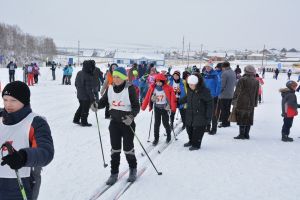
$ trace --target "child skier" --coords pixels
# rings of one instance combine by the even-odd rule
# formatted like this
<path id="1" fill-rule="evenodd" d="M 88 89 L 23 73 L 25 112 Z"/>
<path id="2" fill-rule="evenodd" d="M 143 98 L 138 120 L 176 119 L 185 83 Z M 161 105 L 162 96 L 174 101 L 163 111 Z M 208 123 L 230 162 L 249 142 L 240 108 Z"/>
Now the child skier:
<path id="1" fill-rule="evenodd" d="M 177 101 L 177 108 L 179 108 L 179 110 L 181 117 L 183 123 L 182 130 L 185 129 L 185 105 L 182 105 L 178 104 L 178 102 L 180 98 L 184 98 L 186 95 L 187 90 L 186 83 L 183 79 L 180 78 L 180 71 L 175 71 L 170 79 L 169 83 L 172 88 L 173 88 Z M 171 128 L 173 128 L 175 113 L 171 113 L 171 117 L 170 115 L 171 121 Z"/>
<path id="2" fill-rule="evenodd" d="M 213 99 L 210 93 L 209 89 L 206 88 L 201 75 L 195 74 L 190 76 L 189 76 L 187 81 L 189 86 L 187 92 L 187 96 L 182 99 L 180 99 L 180 103 L 187 103 L 186 116 L 186 129 L 188 134 L 189 140 L 188 142 L 184 144 L 184 147 L 190 147 L 189 151 L 198 150 L 201 148 L 201 144 L 205 129 L 210 124 L 212 116 Z"/>
<path id="3" fill-rule="evenodd" d="M 297 83 L 296 82 L 291 80 L 286 83 L 286 87 L 288 87 L 278 90 L 281 92 L 282 100 L 281 107 L 282 105 L 282 114 L 284 125 L 283 123 L 282 130 L 282 141 L 285 142 L 292 142 L 293 138 L 288 137 L 290 133 L 290 129 L 292 126 L 294 117 L 298 114 L 297 110 L 300 106 L 297 102 L 297 98 L 295 94 L 295 91 L 297 87 Z"/>
<path id="4" fill-rule="evenodd" d="M 0 200 L 18 200 L 23 199 L 18 184 L 16 174 L 14 170 L 18 170 L 24 186 L 27 199 L 36 200 L 38 196 L 41 179 L 40 177 L 41 167 L 48 165 L 53 158 L 54 154 L 53 140 L 52 140 L 50 128 L 46 120 L 33 112 L 30 106 L 30 91 L 27 85 L 19 80 L 6 85 L 2 93 L 2 96 L 4 104 L 4 110 L 0 111 L 0 144 L 3 155 L 0 168 Z M 7 146 L 2 146 L 3 144 L 9 142 L 14 149 L 13 154 L 8 154 Z"/>
<path id="5" fill-rule="evenodd" d="M 131 130 L 135 130 L 135 124 L 134 119 L 139 112 L 140 108 L 139 103 L 134 86 L 127 81 L 127 76 L 125 68 L 121 67 L 116 67 L 112 74 L 113 78 L 113 85 L 109 85 L 107 89 L 101 99 L 96 103 L 92 104 L 91 108 L 95 113 L 99 107 L 99 109 L 103 108 L 109 103 L 109 110 L 111 117 L 109 128 L 111 143 L 111 175 L 105 184 L 109 185 L 113 185 L 117 181 L 118 177 L 120 160 L 121 146 L 121 142 L 123 137 L 123 148 L 127 160 L 129 165 L 130 171 L 128 182 L 133 182 L 136 180 L 137 172 L 137 161 L 135 156 L 134 143 L 134 134 Z"/>
<path id="6" fill-rule="evenodd" d="M 154 114 L 155 112 L 154 119 L 155 119 L 154 126 L 154 139 L 153 144 L 155 147 L 158 143 L 159 139 L 159 131 L 161 122 L 161 118 L 166 131 L 167 135 L 166 143 L 170 142 L 171 138 L 171 130 L 169 122 L 169 113 L 170 111 L 174 113 L 176 112 L 176 97 L 172 87 L 168 85 L 166 81 L 166 77 L 162 74 L 157 74 L 155 77 L 155 84 L 152 84 L 149 89 L 143 102 L 142 105 L 141 110 L 145 110 L 149 104 L 149 110 L 152 110 L 153 106 L 153 102 L 154 104 Z"/>

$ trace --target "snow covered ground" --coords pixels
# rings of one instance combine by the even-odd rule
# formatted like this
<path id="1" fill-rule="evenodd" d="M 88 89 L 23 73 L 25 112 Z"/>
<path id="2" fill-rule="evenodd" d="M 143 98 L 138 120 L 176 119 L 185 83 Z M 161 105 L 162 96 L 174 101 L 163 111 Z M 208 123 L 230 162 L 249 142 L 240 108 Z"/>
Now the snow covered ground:
<path id="1" fill-rule="evenodd" d="M 264 88 L 263 103 L 256 108 L 254 125 L 250 130 L 250 141 L 237 141 L 232 138 L 238 134 L 238 128 L 234 123 L 230 128 L 219 129 L 216 135 L 212 136 L 205 134 L 201 150 L 192 152 L 182 146 L 188 140 L 185 130 L 178 136 L 178 140 L 173 143 L 159 156 L 155 150 L 149 155 L 154 158 L 154 162 L 159 170 L 163 172 L 163 176 L 158 176 L 145 158 L 140 156 L 142 150 L 137 141 L 135 141 L 136 152 L 138 159 L 138 167 L 142 167 L 145 162 L 149 165 L 142 177 L 120 198 L 124 200 L 140 199 L 147 200 L 173 199 L 179 200 L 183 199 L 194 200 L 200 199 L 211 200 L 251 200 L 255 199 L 264 200 L 298 200 L 300 195 L 300 160 L 299 156 L 300 150 L 300 125 L 298 117 L 294 120 L 294 124 L 291 130 L 291 136 L 296 140 L 292 143 L 284 143 L 280 141 L 282 121 L 280 104 L 281 98 L 278 88 L 284 87 L 287 78 L 286 74 L 280 74 L 277 81 L 272 78 L 272 74 L 267 73 Z M 40 84 L 31 87 L 31 103 L 34 111 L 46 117 L 51 127 L 55 146 L 55 159 L 43 170 L 40 200 L 81 200 L 88 199 L 96 189 L 103 185 L 110 173 L 109 167 L 104 169 L 103 166 L 95 117 L 94 113 L 90 113 L 89 120 L 94 126 L 85 129 L 71 122 L 78 105 L 76 97 L 76 91 L 74 85 L 69 86 L 61 85 L 62 70 L 58 68 L 56 81 L 51 81 L 51 71 L 47 68 L 41 68 Z M 151 112 L 145 111 L 139 114 L 136 119 L 137 128 L 136 133 L 146 147 L 149 143 L 147 141 Z M 108 128 L 109 120 L 104 119 L 104 109 L 98 113 L 106 161 L 109 165 L 110 157 L 110 148 Z M 111 199 L 116 191 L 126 180 L 127 174 L 122 180 L 110 189 L 100 199 Z M 0 79 L 2 83 L 8 83 L 8 74 L 7 69 L 0 69 Z M 128 167 L 126 160 L 122 156 L 120 171 Z M 15 77 L 19 80 L 23 79 L 19 68 Z M 161 144 L 166 140 L 161 130 Z M 73 85 L 77 69 L 76 69 L 73 78 Z M 296 74 L 291 79 L 297 80 Z M 4 105 L 0 99 L 0 106 Z"/>

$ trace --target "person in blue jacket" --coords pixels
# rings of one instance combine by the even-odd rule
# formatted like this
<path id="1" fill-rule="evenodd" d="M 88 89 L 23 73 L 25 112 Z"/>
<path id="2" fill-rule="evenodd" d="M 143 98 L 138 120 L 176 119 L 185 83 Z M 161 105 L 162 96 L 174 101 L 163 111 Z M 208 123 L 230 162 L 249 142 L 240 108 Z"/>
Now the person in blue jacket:
<path id="1" fill-rule="evenodd" d="M 179 108 L 179 110 L 183 124 L 182 129 L 185 129 L 185 123 L 186 119 L 185 114 L 185 104 L 179 104 L 179 99 L 183 98 L 185 97 L 187 93 L 187 89 L 185 80 L 181 79 L 180 76 L 180 71 L 178 71 L 176 70 L 173 74 L 169 81 L 169 84 L 173 89 L 174 90 L 177 101 L 177 108 Z M 175 113 L 171 113 L 170 117 L 171 123 L 170 125 L 172 129 L 173 127 Z"/>
<path id="2" fill-rule="evenodd" d="M 27 85 L 20 81 L 8 83 L 3 90 L 2 95 L 4 105 L 4 109 L 0 110 L 0 140 L 2 156 L 0 170 L 0 200 L 23 200 L 22 195 L 19 188 L 15 170 L 18 170 L 20 176 L 25 189 L 25 192 L 28 200 L 36 200 L 38 196 L 41 182 L 41 168 L 47 165 L 52 161 L 54 154 L 54 147 L 50 128 L 46 120 L 37 114 L 33 113 L 30 104 L 30 91 Z M 2 145 L 8 141 L 14 149 L 13 154 L 8 154 L 8 150 Z"/>
<path id="3" fill-rule="evenodd" d="M 206 86 L 210 91 L 211 95 L 213 98 L 213 109 L 211 110 L 215 111 L 217 106 L 218 98 L 218 96 L 220 92 L 220 83 L 221 85 L 219 73 L 213 69 L 213 65 L 211 63 L 207 63 L 204 67 L 205 67 L 205 71 L 203 72 L 204 80 Z M 212 124 L 209 124 L 206 128 L 206 132 L 207 132 L 212 135 L 216 134 L 217 130 L 217 127 L 218 119 L 215 112 L 212 112 Z"/>
<path id="4" fill-rule="evenodd" d="M 71 77 L 72 79 L 73 68 L 71 64 L 69 64 L 66 72 L 66 85 L 71 85 Z"/>

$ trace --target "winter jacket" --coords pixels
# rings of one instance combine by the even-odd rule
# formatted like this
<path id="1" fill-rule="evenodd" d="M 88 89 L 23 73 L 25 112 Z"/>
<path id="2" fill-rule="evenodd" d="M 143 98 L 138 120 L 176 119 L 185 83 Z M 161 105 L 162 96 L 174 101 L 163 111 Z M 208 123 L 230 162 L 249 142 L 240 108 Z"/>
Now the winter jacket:
<path id="1" fill-rule="evenodd" d="M 179 86 L 179 93 L 180 91 L 179 99 L 184 98 L 186 96 L 187 90 L 186 82 L 184 80 L 180 79 Z M 174 81 L 173 77 L 171 78 L 170 79 L 169 85 L 172 87 L 173 87 Z M 182 109 L 186 107 L 186 105 L 184 104 L 179 104 L 177 105 L 178 108 L 178 105 L 179 105 L 179 109 Z"/>
<path id="2" fill-rule="evenodd" d="M 204 77 L 205 86 L 209 89 L 212 96 L 213 97 L 219 96 L 218 95 L 218 91 L 219 77 L 216 71 L 215 70 L 211 70 L 208 72 L 206 72 L 205 71 L 203 79 Z"/>
<path id="3" fill-rule="evenodd" d="M 73 67 L 71 66 L 70 65 L 67 69 L 66 75 L 71 76 L 72 76 L 73 71 Z"/>
<path id="4" fill-rule="evenodd" d="M 216 71 L 218 76 L 218 80 L 217 89 L 216 88 L 217 92 L 217 96 L 219 96 L 221 92 L 221 88 L 222 80 L 221 78 L 222 74 L 222 70 L 214 70 Z"/>
<path id="5" fill-rule="evenodd" d="M 293 91 L 287 88 L 284 88 L 279 90 L 281 92 L 282 100 L 281 104 L 282 110 L 282 116 L 284 117 L 288 117 L 288 118 L 296 116 L 298 114 L 297 109 L 299 106 L 297 102 L 297 98 L 295 94 L 295 91 Z"/>
<path id="6" fill-rule="evenodd" d="M 113 120 L 118 122 L 122 122 L 122 119 L 127 115 L 131 115 L 134 117 L 139 113 L 140 109 L 140 107 L 138 99 L 135 88 L 131 83 L 125 81 L 122 85 L 119 86 L 111 85 L 108 87 L 113 87 L 114 92 L 119 93 L 123 91 L 125 87 L 128 87 L 129 99 L 130 99 L 131 107 L 131 112 L 122 111 L 120 110 L 110 109 L 109 112 L 112 119 Z M 101 109 L 109 105 L 108 92 L 108 90 L 106 90 L 104 94 L 98 102 L 98 108 Z"/>
<path id="7" fill-rule="evenodd" d="M 187 96 L 179 100 L 179 103 L 187 103 L 186 114 L 186 126 L 196 127 L 209 125 L 211 121 L 212 113 L 213 99 L 208 88 L 203 84 L 202 86 L 197 86 L 197 87 L 194 91 L 189 88 L 188 88 L 187 92 Z"/>
<path id="8" fill-rule="evenodd" d="M 27 153 L 27 162 L 25 163 L 25 167 L 43 167 L 47 165 L 52 161 L 54 154 L 54 149 L 51 131 L 47 122 L 45 119 L 39 116 L 35 116 L 31 124 L 30 129 L 29 136 L 28 141 L 29 139 L 30 148 L 26 148 L 22 149 Z M 4 178 L 0 178 L 0 200 L 22 200 L 19 187 L 17 183 L 17 179 Z M 11 128 L 15 128 L 13 126 L 21 121 L 29 115 L 32 111 L 29 105 L 14 113 L 8 113 L 4 110 L 0 113 L 0 117 L 3 117 L 3 123 L 6 125 L 11 126 Z M 30 177 L 22 179 L 28 199 L 31 199 L 32 191 L 32 181 Z"/>
<path id="9" fill-rule="evenodd" d="M 100 82 L 102 85 L 104 81 L 103 78 L 103 74 L 99 68 L 97 67 L 96 67 L 93 74 L 95 82 L 96 87 L 97 86 L 100 86 Z"/>
<path id="10" fill-rule="evenodd" d="M 233 98 L 234 88 L 236 84 L 236 75 L 234 71 L 229 67 L 228 68 L 224 68 L 226 69 L 222 71 L 221 80 L 222 78 L 221 87 L 221 92 L 219 96 L 220 99 L 231 99 Z"/>
<path id="11" fill-rule="evenodd" d="M 65 66 L 63 69 L 63 75 L 68 75 L 68 66 Z"/>
<path id="12" fill-rule="evenodd" d="M 16 71 L 14 70 L 18 67 L 17 66 L 15 63 L 11 62 L 7 65 L 7 67 L 9 70 L 10 71 Z"/>
<path id="13" fill-rule="evenodd" d="M 262 78 L 258 77 L 256 77 L 256 81 L 257 79 L 259 83 L 259 89 L 258 94 L 261 95 L 263 91 L 262 90 L 262 85 L 264 85 L 264 82 Z"/>
<path id="14" fill-rule="evenodd" d="M 162 87 L 162 88 L 166 95 L 167 99 L 167 101 L 170 107 L 172 112 L 176 112 L 176 97 L 172 87 L 167 84 L 164 84 Z M 156 84 L 152 84 L 149 88 L 145 98 L 142 104 L 142 105 L 141 109 L 144 110 L 146 109 L 149 104 L 149 111 L 151 111 L 153 107 L 153 104 L 151 100 L 152 95 L 155 89 Z"/>
<path id="15" fill-rule="evenodd" d="M 254 75 L 251 75 L 245 74 L 238 82 L 235 90 L 232 102 L 233 105 L 236 109 L 236 114 L 237 124 L 240 125 L 253 125 L 254 111 L 254 107 L 256 107 L 258 102 L 258 97 L 259 83 L 256 79 Z"/>
<path id="16" fill-rule="evenodd" d="M 81 71 L 78 72 L 76 76 L 75 82 L 75 86 L 77 90 L 77 98 L 80 100 L 88 101 L 93 102 L 94 100 L 94 95 L 93 91 L 95 90 L 95 84 L 93 74 L 94 68 L 84 66 Z"/>

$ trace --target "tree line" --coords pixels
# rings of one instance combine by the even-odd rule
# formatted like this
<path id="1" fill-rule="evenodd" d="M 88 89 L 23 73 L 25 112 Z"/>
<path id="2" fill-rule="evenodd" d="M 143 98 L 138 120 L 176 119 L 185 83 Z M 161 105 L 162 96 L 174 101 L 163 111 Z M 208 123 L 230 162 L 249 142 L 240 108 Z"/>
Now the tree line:
<path id="1" fill-rule="evenodd" d="M 8 25 L 0 22 L 0 57 L 2 57 L 2 63 L 6 63 L 12 60 L 18 64 L 18 65 L 22 65 L 26 63 L 30 63 L 34 61 L 46 61 L 47 58 L 52 60 L 54 55 L 56 55 L 56 46 L 52 38 L 41 36 L 34 36 L 24 32 L 16 25 Z"/>

